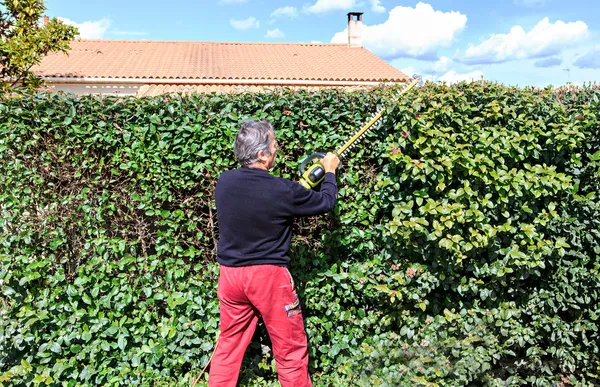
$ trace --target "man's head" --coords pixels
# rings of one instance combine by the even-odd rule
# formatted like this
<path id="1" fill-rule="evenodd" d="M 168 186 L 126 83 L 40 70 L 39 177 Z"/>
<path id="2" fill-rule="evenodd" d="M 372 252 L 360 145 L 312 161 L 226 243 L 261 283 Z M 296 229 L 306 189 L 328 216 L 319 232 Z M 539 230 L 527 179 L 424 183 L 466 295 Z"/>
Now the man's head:
<path id="1" fill-rule="evenodd" d="M 249 120 L 243 122 L 234 142 L 234 152 L 236 157 L 241 165 L 247 166 L 252 164 L 262 167 L 267 170 L 273 168 L 275 161 L 277 149 L 273 126 L 268 121 L 259 121 Z"/>

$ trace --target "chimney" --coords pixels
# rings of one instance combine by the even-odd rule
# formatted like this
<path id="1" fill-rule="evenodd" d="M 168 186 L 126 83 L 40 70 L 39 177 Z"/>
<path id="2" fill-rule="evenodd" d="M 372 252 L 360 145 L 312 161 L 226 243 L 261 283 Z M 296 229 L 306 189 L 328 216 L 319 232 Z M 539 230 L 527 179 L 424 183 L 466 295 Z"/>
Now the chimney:
<path id="1" fill-rule="evenodd" d="M 43 19 L 43 25 L 45 26 L 49 23 L 49 19 L 50 20 L 48 16 L 44 16 Z"/>
<path id="2" fill-rule="evenodd" d="M 348 46 L 352 48 L 362 47 L 362 28 L 363 30 L 362 18 L 363 12 L 351 12 L 347 14 L 348 16 Z"/>

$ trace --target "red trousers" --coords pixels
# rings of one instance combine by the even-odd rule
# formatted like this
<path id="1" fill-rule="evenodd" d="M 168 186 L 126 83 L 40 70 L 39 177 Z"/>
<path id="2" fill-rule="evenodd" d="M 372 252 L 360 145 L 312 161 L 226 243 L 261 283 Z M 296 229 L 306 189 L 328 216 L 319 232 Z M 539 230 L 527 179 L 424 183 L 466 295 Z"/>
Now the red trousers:
<path id="1" fill-rule="evenodd" d="M 312 385 L 308 371 L 308 362 L 307 339 L 299 302 L 293 280 L 287 268 L 270 265 L 262 265 L 239 267 L 230 267 L 221 265 L 218 287 L 218 297 L 220 301 L 220 333 L 215 354 L 211 362 L 209 377 L 209 387 L 235 387 L 244 355 L 254 333 L 259 316 L 262 317 L 272 342 L 279 381 L 282 387 L 311 387 Z"/>

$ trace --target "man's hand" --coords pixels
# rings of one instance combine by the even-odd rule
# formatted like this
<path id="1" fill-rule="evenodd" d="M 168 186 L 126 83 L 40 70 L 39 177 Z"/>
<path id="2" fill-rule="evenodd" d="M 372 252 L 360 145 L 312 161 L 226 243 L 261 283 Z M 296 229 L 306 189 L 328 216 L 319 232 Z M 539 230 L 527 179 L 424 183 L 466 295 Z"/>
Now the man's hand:
<path id="1" fill-rule="evenodd" d="M 320 161 L 324 168 L 326 173 L 330 172 L 335 174 L 335 172 L 340 162 L 339 157 L 333 153 L 332 152 L 328 152 L 324 158 Z"/>

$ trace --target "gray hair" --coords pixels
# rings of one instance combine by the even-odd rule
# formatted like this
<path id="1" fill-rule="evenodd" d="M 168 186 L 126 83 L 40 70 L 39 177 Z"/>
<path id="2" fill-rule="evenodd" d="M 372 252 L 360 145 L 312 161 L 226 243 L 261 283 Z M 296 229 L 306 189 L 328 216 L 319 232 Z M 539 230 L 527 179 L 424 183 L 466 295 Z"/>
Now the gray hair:
<path id="1" fill-rule="evenodd" d="M 268 155 L 270 155 L 270 138 L 268 134 L 270 131 L 274 135 L 274 127 L 267 121 L 263 121 L 247 120 L 242 123 L 241 127 L 236 136 L 234 143 L 234 152 L 238 162 L 242 165 L 247 165 L 258 161 L 258 153 L 262 150 Z"/>

